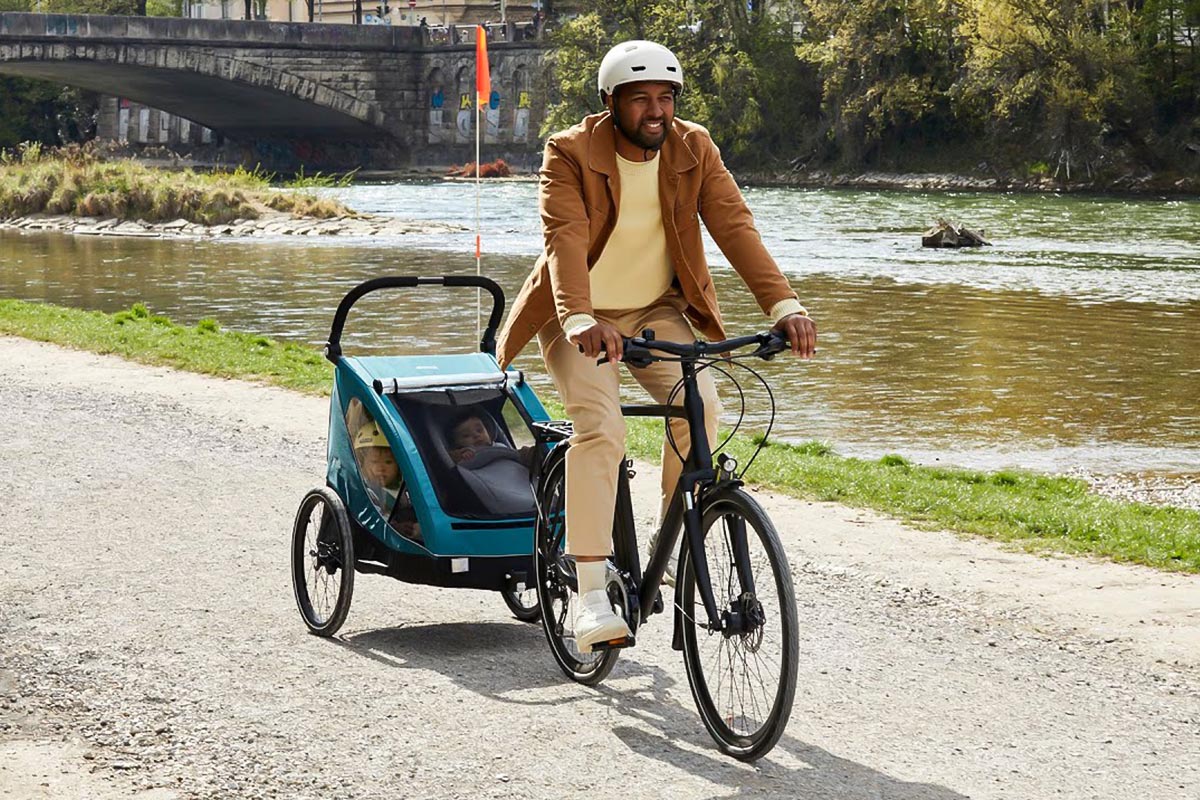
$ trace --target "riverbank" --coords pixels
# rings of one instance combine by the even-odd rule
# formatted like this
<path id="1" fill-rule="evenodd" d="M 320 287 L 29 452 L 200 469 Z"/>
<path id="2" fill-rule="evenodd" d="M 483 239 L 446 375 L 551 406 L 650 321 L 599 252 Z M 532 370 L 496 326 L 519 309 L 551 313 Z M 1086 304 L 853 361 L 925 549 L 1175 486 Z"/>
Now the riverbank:
<path id="1" fill-rule="evenodd" d="M 290 213 L 266 209 L 260 212 L 258 217 L 249 219 L 235 218 L 223 223 L 207 225 L 180 218 L 163 222 L 124 219 L 116 217 L 84 217 L 42 214 L 0 219 L 0 228 L 33 231 L 52 231 L 80 235 L 155 238 L 178 237 L 228 237 L 327 236 L 339 235 L 370 238 L 414 234 L 455 233 L 466 229 L 453 224 L 399 219 L 391 217 L 355 213 L 327 218 L 298 217 Z"/>
<path id="2" fill-rule="evenodd" d="M 750 477 L 759 485 L 799 499 L 830 501 L 886 513 L 915 526 L 982 536 L 1028 550 L 1092 555 L 1174 571 L 1200 573 L 1200 511 L 1111 500 L 1091 491 L 1083 480 L 1012 470 L 993 472 L 923 467 L 894 454 L 872 461 L 841 456 L 816 442 L 800 445 L 772 444 L 761 451 Z M 331 368 L 317 350 L 223 329 L 214 321 L 206 319 L 193 328 L 181 327 L 141 306 L 112 315 L 13 300 L 0 300 L 0 335 L 13 335 L 211 375 L 256 380 L 320 396 L 328 392 Z M 630 453 L 637 458 L 654 462 L 661 447 L 661 428 L 650 420 L 630 421 Z M 736 437 L 730 450 L 744 465 L 757 445 L 750 437 Z"/>
<path id="3" fill-rule="evenodd" d="M 150 167 L 128 158 L 107 161 L 98 148 L 72 147 L 46 151 L 35 145 L 25 145 L 16 152 L 0 153 L 0 228 L 130 237 L 200 236 L 324 236 L 340 234 L 365 237 L 460 231 L 458 226 L 433 222 L 416 222 L 355 212 L 333 198 L 317 196 L 303 189 L 342 185 L 347 179 L 301 175 L 281 187 L 272 184 L 272 177 L 255 169 L 196 173 L 190 169 L 172 170 Z"/>
<path id="4" fill-rule="evenodd" d="M 734 166 L 732 171 L 739 184 L 744 186 L 879 190 L 884 191 L 957 192 L 1007 192 L 1037 194 L 1089 194 L 1125 196 L 1200 196 L 1200 177 L 1131 171 L 1111 179 L 1071 179 L 1046 171 L 1031 175 L 1001 172 L 886 170 L 847 171 L 832 167 L 785 169 L 779 170 L 745 169 Z M 430 162 L 396 169 L 367 169 L 354 172 L 355 182 L 382 183 L 402 181 L 437 181 L 474 182 L 475 178 L 463 178 L 450 173 L 456 165 Z M 228 169 L 224 163 L 195 161 L 179 156 L 165 157 L 161 148 L 155 148 L 150 156 L 134 158 L 152 168 L 169 170 L 192 169 Z M 510 163 L 511 174 L 503 178 L 487 178 L 487 182 L 537 182 L 539 157 L 523 165 Z"/>
<path id="5" fill-rule="evenodd" d="M 927 172 L 893 172 L 874 171 L 847 173 L 820 170 L 784 172 L 735 172 L 741 184 L 757 186 L 788 186 L 806 188 L 838 188 L 899 191 L 950 192 L 1011 192 L 1036 194 L 1057 193 L 1143 196 L 1148 195 L 1200 195 L 1200 178 L 1143 174 L 1131 174 L 1108 181 L 1086 180 L 1060 180 L 1049 174 L 1024 178 L 1014 176 Z"/>
<path id="6" fill-rule="evenodd" d="M 1061 180 L 1050 174 L 1026 177 L 945 172 L 896 172 L 880 171 L 846 172 L 834 170 L 763 171 L 732 168 L 732 172 L 739 185 L 761 187 L 789 187 L 813 189 L 855 189 L 891 191 L 938 192 L 1005 192 L 1035 194 L 1088 194 L 1126 196 L 1200 196 L 1200 178 L 1133 173 L 1108 181 L 1086 180 Z M 446 174 L 448 167 L 440 164 L 402 169 L 360 173 L 355 177 L 373 182 L 425 180 L 465 181 L 474 182 L 475 178 L 462 178 Z M 515 172 L 504 178 L 489 178 L 488 182 L 537 182 L 537 172 Z"/>

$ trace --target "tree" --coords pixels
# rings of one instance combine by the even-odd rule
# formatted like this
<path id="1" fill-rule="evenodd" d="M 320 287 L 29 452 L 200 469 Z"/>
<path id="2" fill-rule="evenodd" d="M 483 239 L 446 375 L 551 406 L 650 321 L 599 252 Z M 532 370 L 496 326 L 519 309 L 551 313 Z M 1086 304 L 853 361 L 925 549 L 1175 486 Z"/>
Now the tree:
<path id="1" fill-rule="evenodd" d="M 876 161 L 885 142 L 921 139 L 936 141 L 956 137 L 966 124 L 954 112 L 951 90 L 962 73 L 962 49 L 954 32 L 957 25 L 956 6 L 948 0 L 809 0 L 805 4 L 805 36 L 796 49 L 801 59 L 815 67 L 821 81 L 823 108 L 830 127 L 830 137 L 843 162 L 854 165 Z"/>
<path id="2" fill-rule="evenodd" d="M 139 15 L 144 16 L 146 12 L 146 0 L 42 0 L 41 10 L 50 13 L 85 14 L 126 15 Z"/>
<path id="3" fill-rule="evenodd" d="M 53 145 L 88 140 L 95 133 L 96 99 L 93 95 L 74 88 L 60 86 L 47 82 L 0 76 L 0 149 L 10 148 L 24 141 L 36 141 Z"/>
<path id="4" fill-rule="evenodd" d="M 968 75 L 961 87 L 964 97 L 992 120 L 992 136 L 1033 151 L 1069 174 L 1073 165 L 1090 170 L 1102 149 L 1101 135 L 1114 124 L 1120 126 L 1143 115 L 1132 37 L 1132 13 L 1127 6 L 1093 0 L 968 0 L 961 29 L 969 44 L 967 63 Z"/>
<path id="5" fill-rule="evenodd" d="M 1200 0 L 1146 0 L 1137 14 L 1133 26 L 1138 58 L 1148 88 L 1151 92 L 1160 115 L 1168 121 L 1177 121 L 1200 112 Z"/>

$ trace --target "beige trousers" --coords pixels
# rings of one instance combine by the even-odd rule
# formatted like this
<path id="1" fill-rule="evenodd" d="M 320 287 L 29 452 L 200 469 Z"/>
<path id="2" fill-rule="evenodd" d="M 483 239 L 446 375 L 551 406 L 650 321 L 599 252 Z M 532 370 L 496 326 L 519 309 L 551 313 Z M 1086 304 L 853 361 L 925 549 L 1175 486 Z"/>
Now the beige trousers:
<path id="1" fill-rule="evenodd" d="M 537 334 L 542 355 L 575 429 L 566 459 L 566 491 L 567 553 L 577 556 L 608 556 L 612 550 L 612 534 L 618 470 L 625 453 L 626 424 L 620 410 L 618 364 L 599 365 L 566 339 L 556 319 L 551 321 Z M 626 311 L 596 311 L 593 316 L 616 327 L 625 337 L 640 335 L 645 328 L 653 329 L 658 340 L 692 342 L 696 337 L 681 310 L 687 305 L 678 292 L 670 292 L 649 308 Z M 629 368 L 630 373 L 658 404 L 664 404 L 682 375 L 679 363 L 656 362 L 645 368 Z M 704 371 L 697 377 L 705 408 L 705 424 L 711 446 L 715 446 L 720 407 L 711 371 Z M 659 520 L 663 517 L 683 467 L 668 441 L 664 441 L 661 498 Z M 670 420 L 676 446 L 685 457 L 690 450 L 690 436 L 684 419 Z M 683 405 L 682 389 L 673 400 L 676 405 Z"/>

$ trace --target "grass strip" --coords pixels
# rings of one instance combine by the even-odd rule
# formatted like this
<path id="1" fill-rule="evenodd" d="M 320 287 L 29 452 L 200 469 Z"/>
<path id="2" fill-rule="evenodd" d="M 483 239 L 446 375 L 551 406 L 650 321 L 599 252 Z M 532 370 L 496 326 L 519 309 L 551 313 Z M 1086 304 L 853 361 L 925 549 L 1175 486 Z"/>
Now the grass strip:
<path id="1" fill-rule="evenodd" d="M 1014 470 L 993 472 L 918 466 L 895 454 L 873 461 L 839 456 L 823 443 L 771 443 L 759 453 L 750 474 L 755 484 L 801 499 L 829 501 L 873 509 L 920 527 L 984 536 L 1031 551 L 1094 555 L 1171 571 L 1200 573 L 1200 512 L 1109 499 L 1093 494 L 1081 480 Z M 328 395 L 333 369 L 317 349 L 294 344 L 282 344 L 261 336 L 225 330 L 212 320 L 203 320 L 194 327 L 181 327 L 139 305 L 112 315 L 15 300 L 0 300 L 0 333 L 216 376 L 254 380 L 311 394 Z M 629 421 L 629 453 L 636 458 L 659 461 L 663 427 L 653 420 L 633 419 Z M 758 443 L 750 436 L 738 436 L 728 450 L 745 465 Z M 552 414 L 561 415 L 561 406 L 547 401 Z"/>
<path id="2" fill-rule="evenodd" d="M 214 320 L 201 320 L 194 328 L 177 325 L 164 316 L 152 314 L 143 304 L 136 304 L 129 310 L 110 314 L 0 298 L 0 334 L 17 336 L 103 354 L 114 354 L 132 361 L 222 377 L 255 380 L 307 393 L 329 394 L 332 366 L 317 349 L 290 343 L 280 343 L 263 336 L 221 329 Z"/>

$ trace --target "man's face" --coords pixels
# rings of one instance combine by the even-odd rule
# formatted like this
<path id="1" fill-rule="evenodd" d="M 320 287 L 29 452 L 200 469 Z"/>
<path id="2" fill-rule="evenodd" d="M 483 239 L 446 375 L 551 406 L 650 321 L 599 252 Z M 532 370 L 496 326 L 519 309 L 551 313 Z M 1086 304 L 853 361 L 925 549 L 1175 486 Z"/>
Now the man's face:
<path id="1" fill-rule="evenodd" d="M 613 113 L 618 130 L 634 144 L 648 150 L 659 150 L 663 144 L 674 117 L 675 86 L 668 82 L 643 81 L 623 85 L 616 88 L 614 95 L 608 98 L 608 106 Z"/>
<path id="2" fill-rule="evenodd" d="M 454 427 L 452 446 L 456 448 L 468 447 L 476 449 L 492 445 L 491 437 L 482 421 L 476 417 L 469 417 Z"/>

